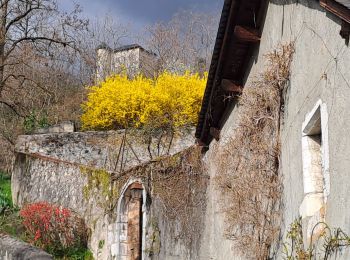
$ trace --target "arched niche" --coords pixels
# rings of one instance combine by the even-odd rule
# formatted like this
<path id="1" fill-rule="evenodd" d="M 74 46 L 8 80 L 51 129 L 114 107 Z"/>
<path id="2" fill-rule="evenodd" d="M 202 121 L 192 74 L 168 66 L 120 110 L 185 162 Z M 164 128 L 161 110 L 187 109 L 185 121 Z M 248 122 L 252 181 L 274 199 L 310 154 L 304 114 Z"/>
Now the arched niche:
<path id="1" fill-rule="evenodd" d="M 122 188 L 120 197 L 118 201 L 116 215 L 117 213 L 116 232 L 116 250 L 112 250 L 112 257 L 119 260 L 145 260 L 145 254 L 146 233 L 147 219 L 147 206 L 146 208 L 147 193 L 145 187 L 140 179 L 131 179 Z"/>

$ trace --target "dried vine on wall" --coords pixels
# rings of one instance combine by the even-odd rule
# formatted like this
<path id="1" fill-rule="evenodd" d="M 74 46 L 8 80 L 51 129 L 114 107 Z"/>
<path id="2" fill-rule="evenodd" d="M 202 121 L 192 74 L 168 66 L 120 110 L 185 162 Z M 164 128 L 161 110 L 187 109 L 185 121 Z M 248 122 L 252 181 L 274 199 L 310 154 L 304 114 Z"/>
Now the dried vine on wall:
<path id="1" fill-rule="evenodd" d="M 208 181 L 208 177 L 204 173 L 201 158 L 201 149 L 195 146 L 190 149 L 180 154 L 165 161 L 161 161 L 160 164 L 152 168 L 152 193 L 160 199 L 163 205 L 163 214 L 169 221 L 169 223 L 179 224 L 180 230 L 178 238 L 184 239 L 187 245 L 199 241 L 202 226 L 201 221 L 205 213 L 206 205 L 206 193 Z"/>
<path id="2" fill-rule="evenodd" d="M 227 139 L 223 149 L 217 152 L 218 171 L 217 183 L 224 199 L 222 205 L 226 219 L 226 233 L 228 238 L 236 241 L 236 245 L 246 257 L 257 259 L 267 259 L 271 246 L 278 235 L 280 215 L 279 207 L 282 189 L 279 176 L 280 130 L 283 108 L 283 93 L 290 75 L 290 66 L 294 50 L 293 44 L 287 44 L 280 47 L 275 51 L 266 55 L 268 63 L 266 70 L 253 82 L 245 88 L 238 103 L 239 114 L 238 125 L 231 138 Z"/>
<path id="3" fill-rule="evenodd" d="M 304 237 L 301 218 L 294 221 L 291 225 L 287 233 L 287 241 L 284 242 L 284 246 L 283 251 L 284 255 L 284 259 L 289 260 L 305 260 L 320 259 L 325 260 L 330 259 L 335 259 L 338 253 L 350 248 L 350 238 L 343 230 L 339 228 L 333 229 L 329 227 L 326 223 L 322 222 L 317 223 L 313 228 L 313 232 L 314 231 L 319 229 L 320 225 L 322 227 L 323 231 L 318 235 L 316 237 L 312 231 L 311 237 L 313 238 L 308 247 L 304 245 Z"/>

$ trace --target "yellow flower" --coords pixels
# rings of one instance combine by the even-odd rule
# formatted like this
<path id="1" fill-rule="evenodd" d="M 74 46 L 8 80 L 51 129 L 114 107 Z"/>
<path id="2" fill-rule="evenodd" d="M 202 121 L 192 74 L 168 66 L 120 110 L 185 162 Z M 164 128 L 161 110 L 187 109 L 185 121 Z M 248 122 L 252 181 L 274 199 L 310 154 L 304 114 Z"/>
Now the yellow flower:
<path id="1" fill-rule="evenodd" d="M 124 75 L 116 75 L 109 78 L 97 86 L 89 87 L 88 99 L 82 106 L 84 112 L 81 119 L 83 124 L 83 129 L 106 130 L 117 129 L 131 127 L 144 127 L 159 128 L 170 127 L 175 128 L 193 125 L 197 122 L 200 107 L 207 79 L 207 75 L 201 77 L 197 74 L 191 74 L 188 72 L 183 75 L 178 75 L 165 72 L 155 79 L 150 79 L 140 76 L 133 79 L 129 79 Z"/>

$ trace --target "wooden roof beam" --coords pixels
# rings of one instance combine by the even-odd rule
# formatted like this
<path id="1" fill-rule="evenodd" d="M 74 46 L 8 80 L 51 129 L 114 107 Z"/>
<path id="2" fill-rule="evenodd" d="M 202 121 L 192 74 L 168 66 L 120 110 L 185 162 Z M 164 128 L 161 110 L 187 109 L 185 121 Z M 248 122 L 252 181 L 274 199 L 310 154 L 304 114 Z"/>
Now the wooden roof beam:
<path id="1" fill-rule="evenodd" d="M 226 92 L 230 92 L 234 93 L 241 94 L 243 89 L 243 86 L 231 80 L 227 79 L 222 79 L 221 84 L 221 86 L 222 90 Z"/>
<path id="2" fill-rule="evenodd" d="M 214 137 L 215 140 L 218 141 L 220 140 L 221 130 L 217 128 L 213 127 L 210 127 L 210 134 L 213 138 Z"/>
<path id="3" fill-rule="evenodd" d="M 237 25 L 234 29 L 234 34 L 237 39 L 244 42 L 250 42 L 255 43 L 260 42 L 260 38 L 258 30 L 257 30 L 253 28 Z"/>
<path id="4" fill-rule="evenodd" d="M 333 0 L 320 0 L 320 5 L 328 11 L 334 14 L 339 17 L 345 21 L 350 24 L 350 9 Z"/>

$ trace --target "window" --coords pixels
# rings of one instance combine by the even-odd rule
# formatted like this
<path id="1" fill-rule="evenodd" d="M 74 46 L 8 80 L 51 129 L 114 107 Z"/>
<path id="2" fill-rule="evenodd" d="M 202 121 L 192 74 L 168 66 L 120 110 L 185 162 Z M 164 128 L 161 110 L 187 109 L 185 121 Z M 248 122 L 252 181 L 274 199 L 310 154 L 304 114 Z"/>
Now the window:
<path id="1" fill-rule="evenodd" d="M 303 124 L 302 135 L 303 178 L 304 194 L 304 198 L 300 208 L 300 214 L 303 220 L 303 225 L 307 228 L 306 232 L 308 239 L 318 231 L 316 230 L 312 235 L 312 230 L 317 223 L 324 220 L 325 206 L 329 194 L 328 147 L 328 119 L 326 105 L 320 101 L 319 101 L 311 112 L 307 115 Z"/>

